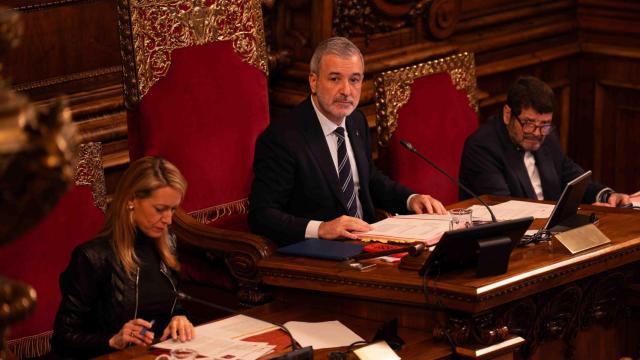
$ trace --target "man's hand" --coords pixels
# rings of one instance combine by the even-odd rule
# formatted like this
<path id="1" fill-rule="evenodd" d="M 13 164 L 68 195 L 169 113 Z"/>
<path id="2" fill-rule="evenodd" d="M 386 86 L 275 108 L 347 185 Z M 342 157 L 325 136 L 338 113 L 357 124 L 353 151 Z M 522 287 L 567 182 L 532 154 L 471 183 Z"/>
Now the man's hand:
<path id="1" fill-rule="evenodd" d="M 613 207 L 630 204 L 631 202 L 629 195 L 622 193 L 618 193 L 614 192 L 610 194 L 608 198 L 607 203 L 597 202 L 596 202 L 591 205 L 602 206 Z"/>
<path id="2" fill-rule="evenodd" d="M 321 223 L 318 229 L 318 237 L 324 239 L 331 240 L 341 238 L 358 239 L 357 235 L 350 233 L 353 231 L 363 232 L 371 230 L 372 228 L 368 223 L 358 218 L 357 218 L 344 215 L 330 221 Z"/>
<path id="3" fill-rule="evenodd" d="M 447 214 L 446 210 L 442 203 L 429 195 L 418 194 L 418 195 L 412 197 L 410 201 L 409 206 L 410 210 L 417 214 L 427 213 L 432 214 L 434 213 L 442 215 Z"/>

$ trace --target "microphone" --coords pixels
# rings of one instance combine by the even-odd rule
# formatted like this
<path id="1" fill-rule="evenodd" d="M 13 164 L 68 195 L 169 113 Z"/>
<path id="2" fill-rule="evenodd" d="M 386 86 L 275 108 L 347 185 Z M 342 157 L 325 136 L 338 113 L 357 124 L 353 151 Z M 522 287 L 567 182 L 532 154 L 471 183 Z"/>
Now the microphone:
<path id="1" fill-rule="evenodd" d="M 237 315 L 242 315 L 273 324 L 283 331 L 289 336 L 291 343 L 292 351 L 277 357 L 270 359 L 273 360 L 308 360 L 313 359 L 313 350 L 311 346 L 300 348 L 299 349 L 292 335 L 288 329 L 282 325 L 268 320 L 260 319 L 254 316 L 246 314 L 243 314 L 233 309 L 211 302 L 193 297 L 180 291 L 176 291 L 175 294 L 181 300 L 187 300 L 230 313 Z"/>
<path id="2" fill-rule="evenodd" d="M 410 143 L 405 140 L 400 140 L 400 144 L 404 146 L 408 150 L 415 154 L 422 159 L 428 163 L 434 168 L 447 177 L 452 183 L 457 184 L 461 188 L 467 193 L 477 200 L 489 211 L 493 223 L 497 222 L 496 218 L 493 212 L 489 206 L 477 195 L 457 180 L 456 180 L 432 161 L 423 155 Z"/>

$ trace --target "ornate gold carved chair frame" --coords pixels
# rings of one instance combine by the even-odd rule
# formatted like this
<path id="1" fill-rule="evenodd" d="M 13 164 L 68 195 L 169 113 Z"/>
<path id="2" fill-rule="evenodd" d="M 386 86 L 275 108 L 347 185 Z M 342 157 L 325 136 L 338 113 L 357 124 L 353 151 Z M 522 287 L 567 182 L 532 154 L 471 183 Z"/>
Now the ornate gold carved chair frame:
<path id="1" fill-rule="evenodd" d="M 125 100 L 127 108 L 133 112 L 137 111 L 144 97 L 152 92 L 154 85 L 167 75 L 171 68 L 172 53 L 184 48 L 230 40 L 234 51 L 244 63 L 249 64 L 268 76 L 267 57 L 260 0 L 118 0 L 120 38 L 124 66 Z M 239 286 L 238 293 L 239 299 L 245 303 L 258 303 L 263 301 L 263 294 L 257 290 L 258 284 L 256 262 L 274 252 L 275 248 L 271 242 L 248 232 L 216 226 L 226 219 L 240 216 L 246 218 L 248 202 L 246 197 L 187 211 L 180 209 L 175 215 L 173 227 L 179 241 L 208 252 L 215 258 L 222 257 Z M 243 150 L 250 152 L 253 148 Z"/>
<path id="2" fill-rule="evenodd" d="M 418 160 L 399 147 L 399 137 L 410 140 L 416 148 L 426 150 L 430 156 L 434 156 L 437 164 L 446 168 L 455 176 L 457 175 L 462 145 L 467 135 L 477 127 L 477 112 L 478 108 L 474 58 L 473 54 L 467 52 L 383 73 L 375 81 L 378 142 L 381 167 L 386 170 L 391 177 L 412 187 L 416 191 L 439 195 L 447 202 L 457 202 L 457 191 L 439 174 L 433 174 L 426 164 L 413 163 Z M 399 130 L 402 125 L 401 135 L 394 136 Z M 449 157 L 445 152 L 452 152 Z M 401 113 L 405 117 L 401 120 Z"/>

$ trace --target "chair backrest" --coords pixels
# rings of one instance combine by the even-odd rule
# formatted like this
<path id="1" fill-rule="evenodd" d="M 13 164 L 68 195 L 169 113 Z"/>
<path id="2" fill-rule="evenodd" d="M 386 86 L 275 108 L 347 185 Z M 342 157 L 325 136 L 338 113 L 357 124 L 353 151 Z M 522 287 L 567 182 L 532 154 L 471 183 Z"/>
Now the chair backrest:
<path id="1" fill-rule="evenodd" d="M 252 176 L 253 150 L 257 136 L 267 126 L 269 119 L 267 79 L 267 60 L 260 0 L 230 0 L 158 2 L 151 0 L 119 0 L 120 29 L 125 81 L 125 96 L 128 109 L 129 145 L 132 160 L 144 155 L 158 155 L 166 158 L 175 164 L 185 176 L 189 184 L 189 190 L 182 205 L 185 210 L 201 222 L 208 222 L 221 213 L 245 212 Z"/>
<path id="2" fill-rule="evenodd" d="M 69 262 L 72 250 L 76 246 L 93 238 L 100 230 L 104 222 L 104 211 L 106 207 L 105 181 L 101 158 L 101 143 L 88 143 L 80 145 L 77 165 L 74 177 L 74 183 L 45 218 L 36 226 L 14 241 L 0 248 L 0 275 L 30 284 L 37 291 L 37 303 L 34 313 L 24 320 L 12 326 L 8 335 L 8 349 L 19 358 L 40 356 L 50 351 L 49 339 L 51 335 L 55 316 L 60 300 L 58 281 L 59 276 Z"/>
<path id="3" fill-rule="evenodd" d="M 430 194 L 446 204 L 458 201 L 458 187 L 441 174 L 413 154 L 403 149 L 400 140 L 405 140 L 411 143 L 422 153 L 450 174 L 457 179 L 464 140 L 478 127 L 475 70 L 473 54 L 463 53 L 457 55 L 383 73 L 375 80 L 379 156 L 381 167 L 386 170 L 389 176 L 420 193 Z"/>

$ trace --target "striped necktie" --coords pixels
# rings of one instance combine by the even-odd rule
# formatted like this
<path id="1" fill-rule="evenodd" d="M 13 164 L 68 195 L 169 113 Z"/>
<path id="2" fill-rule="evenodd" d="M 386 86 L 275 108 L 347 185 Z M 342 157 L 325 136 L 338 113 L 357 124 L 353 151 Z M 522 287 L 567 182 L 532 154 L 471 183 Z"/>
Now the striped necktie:
<path id="1" fill-rule="evenodd" d="M 334 132 L 337 136 L 337 143 L 338 149 L 337 151 L 338 165 L 339 185 L 342 192 L 347 203 L 347 212 L 349 216 L 362 218 L 357 205 L 356 196 L 350 162 L 347 153 L 345 137 L 345 129 L 342 127 L 337 127 Z"/>

